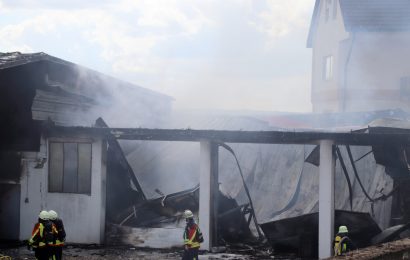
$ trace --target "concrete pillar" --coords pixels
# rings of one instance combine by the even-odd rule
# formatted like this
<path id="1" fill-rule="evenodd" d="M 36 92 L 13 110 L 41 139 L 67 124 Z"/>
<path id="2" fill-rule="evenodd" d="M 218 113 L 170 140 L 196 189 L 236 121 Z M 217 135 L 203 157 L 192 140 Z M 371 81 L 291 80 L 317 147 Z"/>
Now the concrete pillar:
<path id="1" fill-rule="evenodd" d="M 218 183 L 218 147 L 217 145 L 207 141 L 202 141 L 200 144 L 200 181 L 199 204 L 199 225 L 204 237 L 204 241 L 201 246 L 202 249 L 206 250 L 210 250 L 217 240 L 216 234 L 217 218 L 217 205 Z"/>
<path id="2" fill-rule="evenodd" d="M 319 258 L 322 259 L 332 256 L 332 242 L 334 238 L 334 186 L 335 164 L 335 158 L 333 154 L 333 141 L 327 140 L 322 140 L 320 143 L 320 151 L 319 184 Z"/>

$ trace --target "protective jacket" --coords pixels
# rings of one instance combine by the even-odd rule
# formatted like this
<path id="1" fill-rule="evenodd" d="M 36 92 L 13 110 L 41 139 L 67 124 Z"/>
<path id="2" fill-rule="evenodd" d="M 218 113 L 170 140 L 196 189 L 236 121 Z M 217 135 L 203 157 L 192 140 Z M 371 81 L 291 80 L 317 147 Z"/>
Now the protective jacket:
<path id="1" fill-rule="evenodd" d="M 54 240 L 58 233 L 56 228 L 54 224 L 49 221 L 38 221 L 40 222 L 36 223 L 33 229 L 31 238 L 29 240 L 29 245 L 33 247 L 34 248 L 43 248 L 48 245 L 54 244 Z"/>
<path id="2" fill-rule="evenodd" d="M 60 247 L 64 246 L 65 239 L 66 235 L 63 223 L 61 219 L 59 218 L 50 221 L 54 224 L 54 225 L 57 231 L 57 235 L 52 246 L 60 246 Z"/>
<path id="3" fill-rule="evenodd" d="M 343 255 L 345 253 L 351 250 L 355 249 L 355 246 L 347 235 L 347 233 L 338 233 L 335 238 L 334 243 L 334 255 L 337 256 Z"/>
<path id="4" fill-rule="evenodd" d="M 199 249 L 201 241 L 202 242 L 203 241 L 202 234 L 197 224 L 195 223 L 191 223 L 186 226 L 183 237 L 184 241 L 184 245 L 185 245 L 189 248 L 195 249 Z"/>

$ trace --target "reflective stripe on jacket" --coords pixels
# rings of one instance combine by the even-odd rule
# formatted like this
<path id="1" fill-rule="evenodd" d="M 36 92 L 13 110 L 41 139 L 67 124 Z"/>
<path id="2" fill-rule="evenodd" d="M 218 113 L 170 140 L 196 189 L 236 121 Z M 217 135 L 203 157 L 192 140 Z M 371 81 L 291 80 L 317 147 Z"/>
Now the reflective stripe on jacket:
<path id="1" fill-rule="evenodd" d="M 347 252 L 347 245 L 346 243 L 347 237 L 342 237 L 338 235 L 335 237 L 334 254 L 335 256 L 339 256 Z"/>
<path id="2" fill-rule="evenodd" d="M 183 238 L 184 238 L 184 245 L 188 246 L 190 248 L 199 248 L 200 246 L 200 244 L 198 240 L 197 239 L 197 233 L 199 229 L 198 225 L 197 224 L 193 224 L 193 225 L 189 227 L 188 225 L 185 229 L 185 230 Z"/>
<path id="3" fill-rule="evenodd" d="M 34 248 L 42 248 L 46 246 L 55 246 L 56 244 L 56 240 L 58 236 L 58 232 L 54 224 L 50 222 L 44 222 L 44 224 L 41 222 L 37 223 L 36 223 L 33 229 L 31 238 L 29 240 L 29 245 L 30 245 Z"/>
<path id="4" fill-rule="evenodd" d="M 53 244 L 50 244 L 50 246 L 53 246 L 60 247 L 64 246 L 64 241 L 61 241 L 58 239 L 57 238 Z"/>
<path id="5" fill-rule="evenodd" d="M 51 246 L 63 246 L 64 244 L 64 242 L 59 240 L 58 238 L 59 236 L 58 237 L 58 232 L 55 224 L 53 223 L 52 225 L 52 229 L 53 241 L 49 242 L 48 245 Z"/>
<path id="6" fill-rule="evenodd" d="M 55 242 L 55 246 L 63 246 L 64 244 L 66 235 L 63 222 L 62 221 L 60 218 L 58 218 L 54 220 L 51 220 L 54 224 L 56 228 L 58 233 L 57 238 Z"/>
<path id="7" fill-rule="evenodd" d="M 29 240 L 29 245 L 30 245 L 34 248 L 41 248 L 46 246 L 44 235 L 44 225 L 41 223 L 36 223 L 33 229 L 31 238 Z"/>

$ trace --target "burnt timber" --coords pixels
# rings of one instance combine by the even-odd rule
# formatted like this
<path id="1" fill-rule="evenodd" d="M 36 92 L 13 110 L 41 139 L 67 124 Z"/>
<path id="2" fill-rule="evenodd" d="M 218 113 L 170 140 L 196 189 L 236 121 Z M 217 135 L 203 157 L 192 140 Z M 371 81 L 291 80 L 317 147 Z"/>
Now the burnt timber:
<path id="1" fill-rule="evenodd" d="M 298 256 L 310 258 L 318 258 L 318 234 L 319 220 L 318 213 L 312 213 L 260 224 L 269 242 L 277 253 L 292 252 L 297 252 Z M 341 225 L 345 225 L 349 227 L 349 236 L 354 242 L 357 247 L 362 248 L 370 245 L 372 238 L 382 232 L 369 213 L 356 212 L 341 210 L 335 210 L 335 228 Z"/>
<path id="2" fill-rule="evenodd" d="M 371 132 L 367 133 L 355 131 L 347 132 L 313 131 L 294 131 L 290 130 L 276 131 L 237 131 L 215 130 L 172 129 L 125 128 L 84 127 L 66 127 L 62 126 L 46 125 L 45 128 L 46 133 L 51 136 L 58 134 L 59 135 L 88 134 L 102 136 L 108 136 L 113 135 L 116 139 L 129 140 L 164 141 L 180 141 L 197 142 L 206 140 L 217 143 L 223 142 L 232 143 L 250 143 L 273 144 L 316 144 L 321 140 L 332 140 L 336 144 L 345 144 L 363 146 L 371 145 L 398 144 L 402 145 L 410 143 L 410 131 L 402 132 L 387 131 L 382 133 L 377 133 Z"/>

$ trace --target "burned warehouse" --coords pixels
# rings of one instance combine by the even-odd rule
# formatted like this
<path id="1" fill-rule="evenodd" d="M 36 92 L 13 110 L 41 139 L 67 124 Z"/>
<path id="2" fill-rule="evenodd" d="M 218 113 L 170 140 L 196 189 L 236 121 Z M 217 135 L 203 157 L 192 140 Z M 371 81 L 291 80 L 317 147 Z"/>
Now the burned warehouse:
<path id="1" fill-rule="evenodd" d="M 1 120 L 3 128 L 1 138 L 1 160 L 5 167 L 2 171 L 1 192 L 1 239 L 9 239 L 24 240 L 31 231 L 33 221 L 37 218 L 39 210 L 45 208 L 53 208 L 61 212 L 68 227 L 74 231 L 68 241 L 80 243 L 102 243 L 104 239 L 105 212 L 106 198 L 107 161 L 106 139 L 96 136 L 47 136 L 44 131 L 44 125 L 51 124 L 70 126 L 92 126 L 101 113 L 115 120 L 115 115 L 108 116 L 115 105 L 118 113 L 122 112 L 119 106 L 127 95 L 140 102 L 134 103 L 133 119 L 139 121 L 143 115 L 150 117 L 152 126 L 159 125 L 162 119 L 160 115 L 166 115 L 171 107 L 171 98 L 142 88 L 132 88 L 129 84 L 43 53 L 28 54 L 14 53 L 2 53 L 0 58 L 1 78 Z M 76 219 L 84 219 L 83 226 Z"/>
<path id="2" fill-rule="evenodd" d="M 342 130 L 325 131 L 309 130 L 289 131 L 271 126 L 264 120 L 249 116 L 172 114 L 170 97 L 138 88 L 131 88 L 126 83 L 42 53 L 34 54 L 8 53 L 2 56 L 3 98 L 2 120 L 8 127 L 2 130 L 2 161 L 6 171 L 2 171 L 2 194 L 1 199 L 2 221 L 1 235 L 3 240 L 25 240 L 40 209 L 52 208 L 57 210 L 64 219 L 68 230 L 67 243 L 129 245 L 138 247 L 161 248 L 178 247 L 180 234 L 183 230 L 182 211 L 189 207 L 203 220 L 212 210 L 216 215 L 208 217 L 208 227 L 204 227 L 210 248 L 245 243 L 256 245 L 266 240 L 276 253 L 297 254 L 304 256 L 317 256 L 319 222 L 320 160 L 323 155 L 316 143 L 329 139 L 338 145 L 332 154 L 335 159 L 335 223 L 349 225 L 355 239 L 361 247 L 394 239 L 404 228 L 409 216 L 405 206 L 408 173 L 405 141 L 408 133 L 407 114 L 399 110 L 355 114 L 349 125 L 366 125 L 370 127 L 357 127 L 353 133 Z M 149 120 L 131 116 L 127 122 L 120 122 L 111 109 L 122 109 L 115 102 L 124 101 L 125 97 L 109 90 L 111 86 L 128 89 L 134 101 L 137 96 L 141 102 L 134 104 L 138 110 L 145 109 L 152 115 Z M 324 127 L 336 127 L 333 121 L 336 117 L 344 118 L 349 113 L 341 113 L 330 117 L 323 115 L 321 121 Z M 317 116 L 299 118 L 294 116 L 289 118 L 303 124 L 317 120 Z M 109 124 L 128 126 L 150 124 L 148 128 L 109 128 Z M 381 231 L 393 225 L 399 230 L 386 238 Z M 206 192 L 199 187 L 205 183 L 211 191 L 205 205 L 202 199 Z M 398 119 L 375 120 L 389 114 Z M 194 129 L 177 130 L 184 124 L 189 124 Z M 190 164 L 178 163 L 182 159 Z M 90 91 L 100 87 L 102 91 Z M 356 235 L 365 232 L 368 236 Z"/>
<path id="3" fill-rule="evenodd" d="M 365 248 L 386 248 L 385 244 L 397 240 L 404 241 L 396 253 L 401 256 L 410 253 L 410 204 L 410 94 L 410 11 L 410 0 L 315 0 L 306 45 L 312 52 L 311 93 L 312 113 L 271 112 L 267 111 L 176 109 L 176 98 L 102 73 L 45 53 L 0 52 L 0 248 L 20 246 L 27 241 L 41 210 L 55 210 L 64 221 L 67 245 L 77 247 L 95 245 L 102 248 L 119 248 L 184 252 L 193 244 L 197 253 L 209 254 L 228 253 L 247 255 L 248 259 L 284 258 L 326 259 L 334 255 L 348 254 L 353 260 Z M 233 92 L 218 98 L 228 99 Z M 221 93 L 212 93 L 215 98 Z"/>
<path id="4" fill-rule="evenodd" d="M 66 242 L 88 244 L 117 243 L 120 239 L 110 232 L 106 234 L 106 230 L 118 230 L 118 226 L 128 225 L 136 228 L 159 227 L 163 223 L 172 223 L 176 228 L 174 234 L 181 231 L 182 226 L 177 229 L 181 214 L 186 207 L 198 211 L 199 204 L 198 187 L 199 178 L 181 187 L 177 187 L 172 190 L 160 188 L 169 193 L 165 195 L 158 189 L 154 188 L 155 184 L 142 188 L 138 178 L 142 178 L 142 183 L 150 182 L 149 175 L 136 175 L 133 169 L 141 169 L 137 164 L 158 163 L 148 157 L 156 150 L 143 147 L 143 143 L 138 144 L 123 142 L 122 148 L 114 133 L 102 134 L 97 132 L 79 133 L 73 130 L 79 127 L 107 128 L 107 122 L 120 126 L 144 126 L 157 129 L 166 123 L 171 110 L 172 98 L 147 90 L 43 53 L 25 54 L 16 52 L 1 54 L 2 114 L 2 125 L 8 125 L 2 131 L 1 160 L 5 167 L 1 179 L 1 240 L 26 240 L 40 209 L 54 208 L 64 218 L 66 227 L 70 232 Z M 239 206 L 234 199 L 219 192 L 220 212 L 238 220 L 223 227 L 222 231 L 227 238 L 252 238 L 245 215 L 250 215 L 245 206 Z M 149 233 L 141 247 L 168 247 L 177 245 L 178 238 L 170 236 L 169 242 L 149 241 Z M 134 111 L 126 121 L 120 121 L 117 115 L 126 113 L 130 110 Z M 127 159 L 126 152 L 140 158 L 130 163 Z M 65 127 L 65 131 L 55 131 L 57 126 Z M 158 232 L 165 232 L 160 229 L 153 229 L 153 236 Z M 155 169 L 148 172 L 155 174 Z"/>

